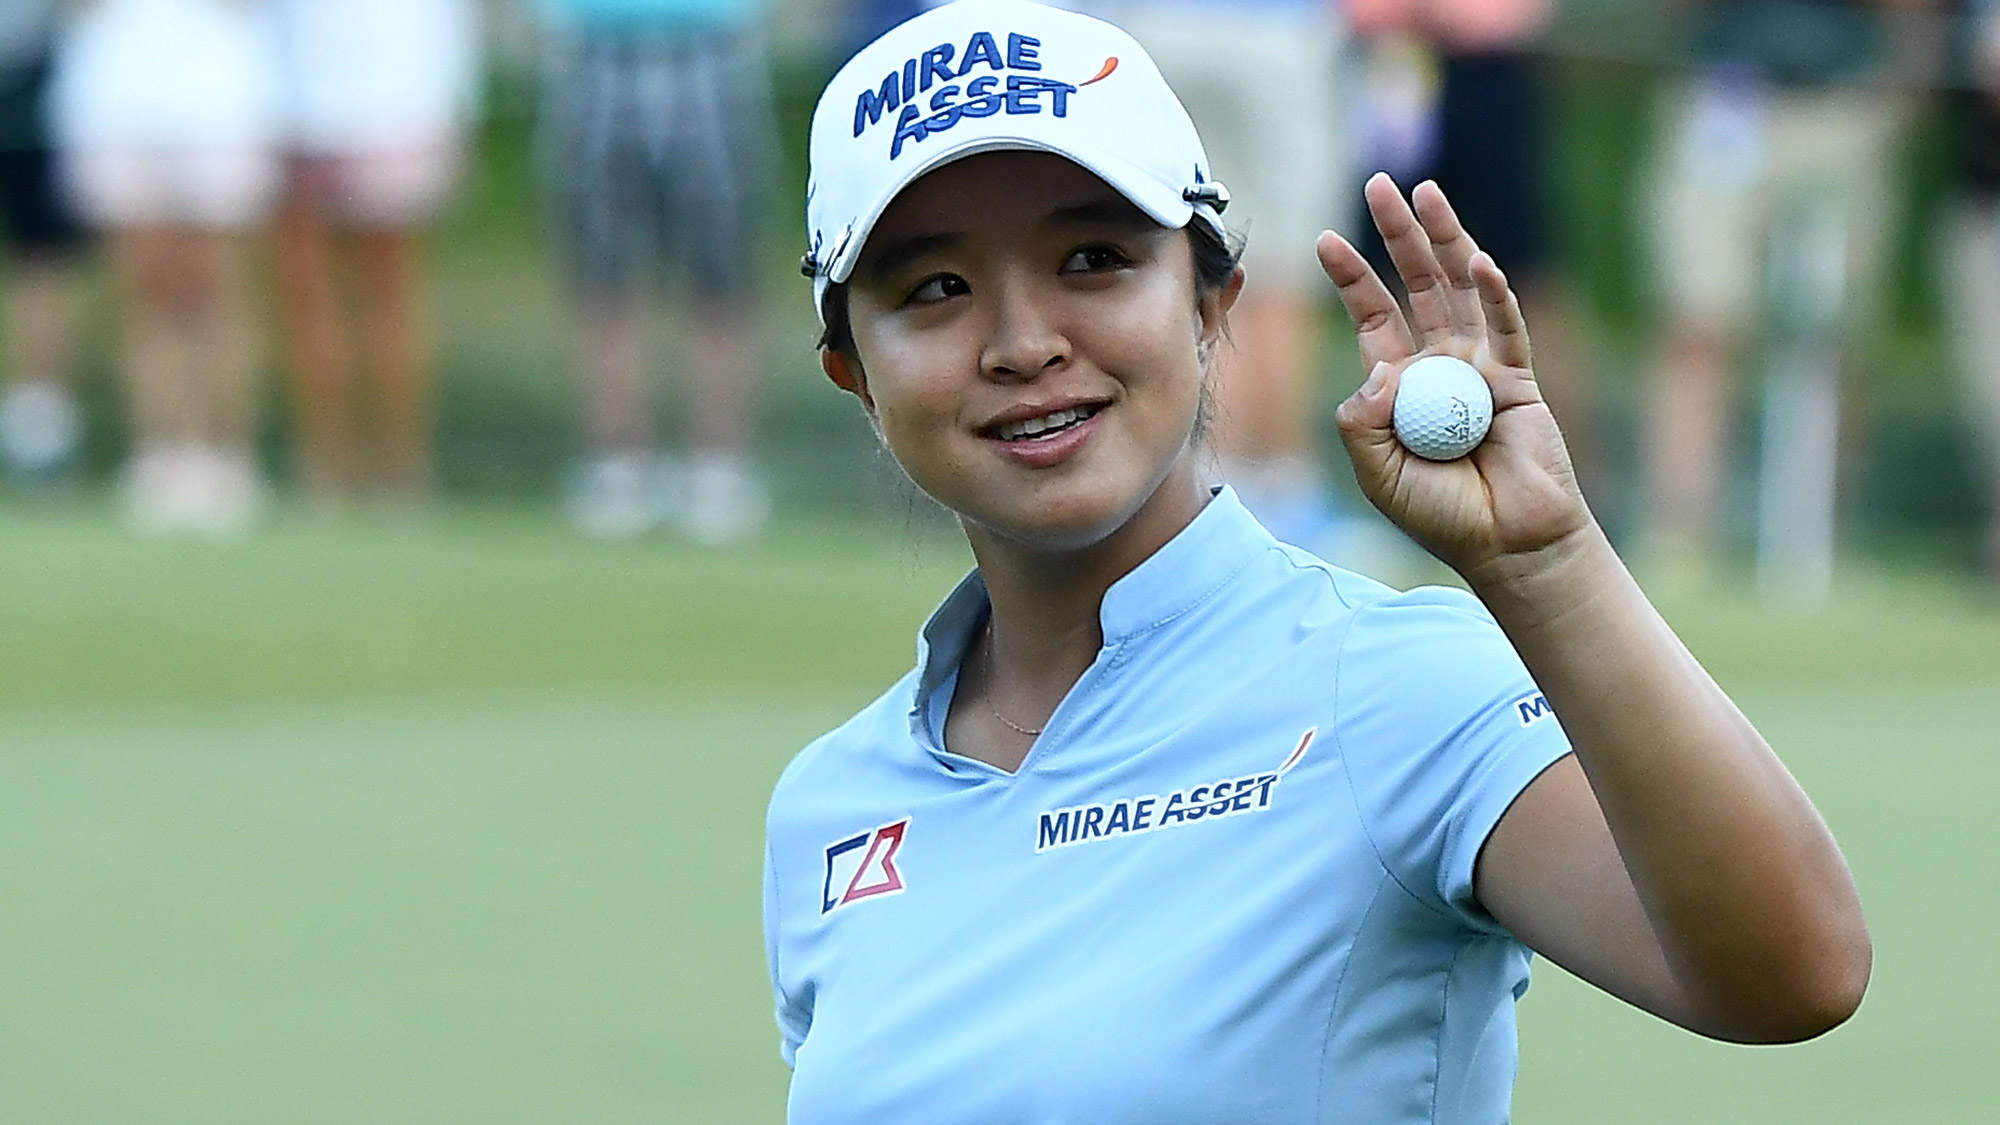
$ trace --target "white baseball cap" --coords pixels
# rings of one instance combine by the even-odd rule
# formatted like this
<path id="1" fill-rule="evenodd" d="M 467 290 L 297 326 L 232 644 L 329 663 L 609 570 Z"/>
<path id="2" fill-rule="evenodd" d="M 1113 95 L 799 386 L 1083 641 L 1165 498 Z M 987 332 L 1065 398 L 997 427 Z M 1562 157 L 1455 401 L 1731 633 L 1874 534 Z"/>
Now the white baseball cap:
<path id="1" fill-rule="evenodd" d="M 810 132 L 806 213 L 810 249 L 800 265 L 814 283 L 814 305 L 823 317 L 827 286 L 848 281 L 873 226 L 901 190 L 929 171 L 966 156 L 998 150 L 1044 151 L 1065 157 L 1098 176 L 1161 225 L 1178 229 L 1197 217 L 1221 233 L 1228 192 L 1211 177 L 1203 146 L 1183 106 L 1139 44 L 1128 33 L 1099 19 L 1023 0 L 960 0 L 910 18 L 862 49 L 830 80 L 815 109 Z"/>

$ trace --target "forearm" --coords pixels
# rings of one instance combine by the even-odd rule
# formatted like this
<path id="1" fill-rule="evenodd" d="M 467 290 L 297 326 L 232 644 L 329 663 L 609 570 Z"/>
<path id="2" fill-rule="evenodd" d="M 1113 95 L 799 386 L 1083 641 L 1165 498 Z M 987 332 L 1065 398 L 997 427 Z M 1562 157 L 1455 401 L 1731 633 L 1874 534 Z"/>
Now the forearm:
<path id="1" fill-rule="evenodd" d="M 1702 1031 L 1724 1037 L 1763 1040 L 1797 1038 L 1823 1031 L 1851 1011 L 1867 975 L 1868 941 L 1853 883 L 1837 847 L 1811 802 L 1763 739 L 1661 619 L 1593 523 L 1529 560 L 1514 560 L 1467 577 L 1498 620 L 1564 725 L 1664 955 Z"/>

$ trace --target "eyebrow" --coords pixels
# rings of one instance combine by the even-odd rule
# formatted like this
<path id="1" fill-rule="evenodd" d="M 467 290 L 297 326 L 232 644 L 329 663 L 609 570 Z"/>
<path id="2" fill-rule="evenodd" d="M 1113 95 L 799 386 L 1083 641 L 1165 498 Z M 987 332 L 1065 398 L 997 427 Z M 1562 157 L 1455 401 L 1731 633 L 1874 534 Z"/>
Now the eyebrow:
<path id="1" fill-rule="evenodd" d="M 1107 196 L 1083 203 L 1054 210 L 1044 221 L 1044 227 L 1076 226 L 1106 224 L 1142 229 L 1157 224 L 1123 196 Z"/>
<path id="2" fill-rule="evenodd" d="M 1143 229 L 1157 224 L 1124 197 L 1112 195 L 1053 210 L 1041 223 L 1044 228 L 1054 228 L 1110 224 L 1124 228 Z M 912 262 L 932 253 L 952 248 L 964 241 L 962 236 L 952 231 L 911 236 L 888 243 L 860 271 L 865 278 L 877 280 L 892 276 Z"/>
<path id="3" fill-rule="evenodd" d="M 880 279 L 892 276 L 911 262 L 924 256 L 959 244 L 963 238 L 954 232 L 911 236 L 888 244 L 865 265 L 864 275 L 870 279 Z"/>

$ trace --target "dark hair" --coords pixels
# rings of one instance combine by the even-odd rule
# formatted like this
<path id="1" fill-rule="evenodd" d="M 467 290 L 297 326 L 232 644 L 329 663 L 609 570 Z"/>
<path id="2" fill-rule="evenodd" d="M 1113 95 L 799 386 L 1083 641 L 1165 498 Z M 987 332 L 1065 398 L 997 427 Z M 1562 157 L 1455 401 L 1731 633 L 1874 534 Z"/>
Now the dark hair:
<path id="1" fill-rule="evenodd" d="M 1244 253 L 1242 236 L 1228 236 L 1210 223 L 1192 220 L 1186 226 L 1192 254 L 1195 287 L 1198 297 L 1205 297 L 1226 288 Z M 833 283 L 826 289 L 823 308 L 825 326 L 817 345 L 852 357 L 855 353 L 848 304 L 848 291 L 846 283 Z"/>

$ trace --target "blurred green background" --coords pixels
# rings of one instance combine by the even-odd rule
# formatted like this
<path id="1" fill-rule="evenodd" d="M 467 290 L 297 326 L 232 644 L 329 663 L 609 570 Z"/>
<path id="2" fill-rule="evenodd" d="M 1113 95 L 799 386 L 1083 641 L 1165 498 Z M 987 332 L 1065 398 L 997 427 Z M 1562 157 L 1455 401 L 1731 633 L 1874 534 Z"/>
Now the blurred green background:
<path id="1" fill-rule="evenodd" d="M 780 489 L 779 525 L 755 548 L 719 556 L 663 540 L 615 547 L 575 541 L 554 512 L 555 483 L 577 444 L 559 287 L 540 240 L 528 74 L 497 67 L 476 172 L 435 242 L 445 353 L 440 446 L 450 504 L 426 520 L 330 519 L 289 510 L 247 542 L 135 541 L 96 483 L 55 501 L 0 504 L 0 1122 L 780 1121 L 784 1095 L 758 926 L 762 802 L 784 761 L 904 670 L 920 620 L 968 563 L 944 522 L 895 483 L 855 411 L 818 376 L 796 256 L 796 159 L 773 203 L 768 399 L 761 444 Z M 1736 586 L 1667 597 L 1664 609 L 1812 790 L 1848 850 L 1876 927 L 1877 978 L 1858 1018 L 1811 1046 L 1759 1051 L 1705 1043 L 1627 1009 L 1545 966 L 1524 1004 L 1520 1122 L 1970 1122 L 2000 1119 L 2000 1078 L 1982 1065 L 2000 1030 L 1989 936 L 1999 923 L 2000 852 L 1988 840 L 2000 770 L 2000 602 L 1965 574 L 1978 502 L 1935 335 L 1923 238 L 1951 134 L 1941 117 L 1916 136 L 1893 330 L 1851 392 L 1846 562 L 1832 607 L 1810 618 L 1771 613 Z M 1568 196 L 1567 251 L 1589 305 L 1609 427 L 1628 432 L 1648 327 L 1627 231 L 1632 161 L 1644 144 L 1646 71 L 1575 59 L 1557 67 L 1558 177 Z M 95 482 L 105 480 L 120 451 L 107 319 L 88 366 Z M 779 93 L 791 155 L 829 58 L 798 50 L 782 56 Z M 283 471 L 283 403 L 272 396 L 270 454 Z M 1325 405 L 1355 375 L 1335 348 Z M 1616 481 L 1598 504 L 1616 529 L 1627 505 Z"/>
<path id="2" fill-rule="evenodd" d="M 758 929 L 762 802 L 784 761 L 906 668 L 916 625 L 966 565 L 961 547 L 935 529 L 794 517 L 757 548 L 725 556 L 667 544 L 609 548 L 573 540 L 551 512 L 504 505 L 462 507 L 418 528 L 287 522 L 243 544 L 134 541 L 105 513 L 0 514 L 0 953 L 0 1122 L 780 1121 L 785 1090 Z M 1951 577 L 1850 567 L 1834 607 L 1812 618 L 1776 616 L 1729 592 L 1666 601 L 1665 610 L 1815 795 L 1854 865 L 1877 939 L 1876 979 L 1860 1015 L 1822 1041 L 1780 1050 L 1707 1044 L 1622 1006 L 1543 964 L 1523 1006 L 1519 1122 L 1971 1123 L 2000 1112 L 2000 1075 L 1984 1065 L 2000 1034 L 2000 968 L 1989 954 L 2000 860 L 1989 839 L 2000 766 L 2000 604 Z"/>

